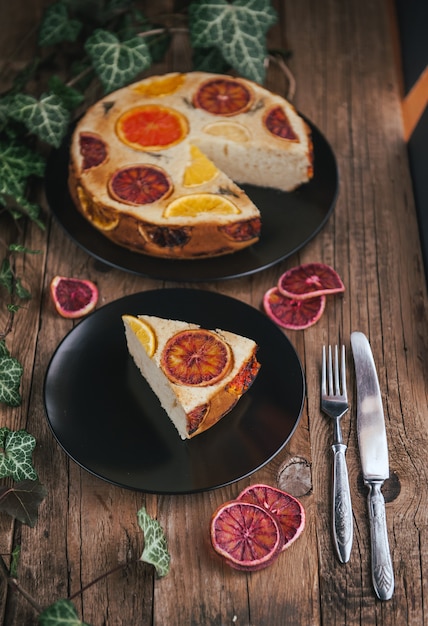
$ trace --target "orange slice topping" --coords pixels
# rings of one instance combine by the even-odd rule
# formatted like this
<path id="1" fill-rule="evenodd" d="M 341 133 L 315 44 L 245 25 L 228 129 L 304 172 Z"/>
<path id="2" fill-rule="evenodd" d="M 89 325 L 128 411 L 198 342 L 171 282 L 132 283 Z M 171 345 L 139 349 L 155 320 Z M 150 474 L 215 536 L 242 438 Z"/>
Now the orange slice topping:
<path id="1" fill-rule="evenodd" d="M 213 136 L 222 137 L 238 143 L 243 143 L 249 141 L 251 137 L 249 130 L 240 123 L 228 121 L 222 122 L 215 122 L 204 127 L 203 131 L 208 134 Z"/>
<path id="2" fill-rule="evenodd" d="M 269 132 L 279 138 L 291 141 L 298 141 L 298 137 L 292 128 L 288 118 L 284 110 L 279 106 L 269 110 L 264 119 L 265 125 Z"/>
<path id="3" fill-rule="evenodd" d="M 184 82 L 185 78 L 184 74 L 176 74 L 163 77 L 156 77 L 151 80 L 146 80 L 133 88 L 134 91 L 146 97 L 158 97 L 174 93 Z"/>
<path id="4" fill-rule="evenodd" d="M 123 315 L 122 318 L 124 322 L 126 321 L 144 348 L 150 358 L 154 355 L 156 348 L 156 339 L 155 332 L 148 323 L 137 317 L 129 315 Z"/>
<path id="5" fill-rule="evenodd" d="M 188 122 L 184 115 L 171 108 L 152 104 L 154 105 L 146 105 L 134 108 L 127 111 L 119 118 L 116 124 L 116 131 L 121 141 L 134 148 L 146 151 L 157 151 L 168 148 L 182 141 L 188 132 Z"/>
<path id="6" fill-rule="evenodd" d="M 101 206 L 91 200 L 81 186 L 77 186 L 77 193 L 79 197 L 80 204 L 85 215 L 90 222 L 99 229 L 105 231 L 110 231 L 115 229 L 119 223 L 119 216 L 113 213 L 111 210 Z"/>
<path id="7" fill-rule="evenodd" d="M 233 358 L 231 348 L 213 332 L 202 329 L 192 329 L 179 332 L 169 339 L 164 348 L 161 358 L 161 366 L 166 375 L 172 382 L 180 385 L 199 386 L 213 385 L 224 378 L 231 368 Z"/>
<path id="8" fill-rule="evenodd" d="M 203 109 L 215 115 L 232 116 L 245 111 L 251 106 L 253 98 L 249 88 L 239 81 L 222 77 L 209 80 L 201 85 L 194 96 L 193 103 L 195 107 Z"/>
<path id="9" fill-rule="evenodd" d="M 185 196 L 171 202 L 164 211 L 163 216 L 168 218 L 173 217 L 195 217 L 202 213 L 211 213 L 221 215 L 239 214 L 241 212 L 236 205 L 223 196 L 214 194 L 203 193 Z"/>
<path id="10" fill-rule="evenodd" d="M 166 173 L 162 169 L 152 165 L 134 165 L 122 169 L 115 172 L 109 182 L 109 191 L 112 197 L 118 201 L 133 205 L 148 204 L 152 203 L 169 194 L 172 190 L 172 185 Z"/>
<path id="11" fill-rule="evenodd" d="M 187 187 L 200 185 L 213 179 L 218 174 L 218 170 L 214 163 L 200 151 L 197 147 L 192 145 L 190 148 L 190 154 L 191 160 L 190 164 L 186 167 L 183 178 L 183 185 Z"/>

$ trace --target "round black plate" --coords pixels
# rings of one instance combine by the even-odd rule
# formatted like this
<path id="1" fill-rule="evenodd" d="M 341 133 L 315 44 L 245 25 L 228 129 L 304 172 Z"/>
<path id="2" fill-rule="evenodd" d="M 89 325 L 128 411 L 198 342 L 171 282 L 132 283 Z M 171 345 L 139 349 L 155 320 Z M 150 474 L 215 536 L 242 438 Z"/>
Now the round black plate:
<path id="1" fill-rule="evenodd" d="M 175 494 L 205 491 L 229 484 L 251 474 L 271 460 L 287 443 L 299 421 L 304 401 L 305 383 L 299 358 L 286 336 L 263 314 L 253 307 L 232 298 L 204 290 L 174 288 L 143 292 L 119 299 L 99 309 L 79 323 L 63 340 L 53 355 L 46 374 L 44 389 L 45 408 L 49 424 L 58 442 L 72 459 L 94 475 L 118 486 L 159 494 Z M 128 353 L 121 315 L 142 313 L 197 323 L 206 328 L 221 328 L 245 335 L 255 340 L 259 346 L 258 357 L 262 367 L 255 382 L 230 413 L 209 430 L 189 440 L 183 441 Z"/>
<path id="2" fill-rule="evenodd" d="M 234 278 L 252 274 L 263 270 L 287 258 L 308 243 L 324 226 L 335 206 L 338 190 L 338 172 L 334 154 L 329 144 L 317 128 L 307 120 L 311 128 L 314 152 L 314 178 L 293 192 L 283 192 L 269 188 L 246 185 L 241 185 L 262 213 L 262 235 L 259 242 L 251 247 L 230 255 L 209 259 L 181 261 L 155 258 L 129 251 L 113 243 L 91 226 L 75 208 L 69 193 L 67 185 L 70 137 L 65 141 L 60 149 L 52 152 L 48 161 L 46 173 L 46 196 L 53 214 L 69 236 L 90 255 L 116 268 L 155 279 L 175 281 L 210 281 Z"/>

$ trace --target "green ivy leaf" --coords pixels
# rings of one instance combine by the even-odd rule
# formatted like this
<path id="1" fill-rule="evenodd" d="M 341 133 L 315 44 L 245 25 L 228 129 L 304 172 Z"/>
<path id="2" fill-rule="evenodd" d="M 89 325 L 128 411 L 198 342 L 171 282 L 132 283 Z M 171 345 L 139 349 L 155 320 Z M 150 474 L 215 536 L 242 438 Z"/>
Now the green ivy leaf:
<path id="1" fill-rule="evenodd" d="M 73 604 L 68 599 L 63 599 L 56 602 L 43 611 L 38 617 L 39 626 L 90 626 L 89 624 L 81 621 L 78 617 L 77 612 Z"/>
<path id="2" fill-rule="evenodd" d="M 39 29 L 38 42 L 39 46 L 50 46 L 67 41 L 73 42 L 77 40 L 83 26 L 81 22 L 75 19 L 70 19 L 66 6 L 61 0 L 46 9 Z"/>
<path id="3" fill-rule="evenodd" d="M 16 142 L 9 143 L 0 141 L 0 195 L 9 195 L 18 199 L 25 194 L 28 177 L 34 175 L 38 177 L 43 177 L 45 169 L 45 162 L 44 158 L 23 144 Z"/>
<path id="4" fill-rule="evenodd" d="M 57 76 L 51 76 L 48 83 L 50 93 L 54 94 L 59 97 L 64 106 L 67 110 L 72 112 L 75 109 L 84 101 L 84 95 L 75 89 L 67 85 Z"/>
<path id="5" fill-rule="evenodd" d="M 0 358 L 3 357 L 9 357 L 10 355 L 10 354 L 6 346 L 5 340 L 1 340 L 0 343 Z"/>
<path id="6" fill-rule="evenodd" d="M 40 254 L 42 250 L 36 249 L 38 250 L 31 249 L 21 244 L 12 243 L 8 246 L 9 251 L 17 253 L 36 254 Z"/>
<path id="7" fill-rule="evenodd" d="M 29 480 L 37 480 L 38 476 L 32 464 L 32 456 L 36 443 L 35 438 L 24 430 L 12 431 L 6 427 L 0 428 L 0 478 L 11 477 L 16 481 Z M 0 359 L 0 378 L 1 376 L 2 362 L 6 358 Z"/>
<path id="8" fill-rule="evenodd" d="M 144 534 L 144 548 L 140 560 L 148 563 L 154 565 L 158 576 L 162 577 L 168 574 L 170 566 L 170 556 L 167 545 L 167 541 L 162 528 L 158 521 L 150 517 L 146 511 L 144 506 L 137 513 L 138 522 Z"/>
<path id="9" fill-rule="evenodd" d="M 262 84 L 265 77 L 265 68 L 264 63 L 267 53 L 265 38 L 266 32 L 278 19 L 275 11 L 268 0 L 236 0 L 230 3 L 225 0 L 197 0 L 189 5 L 190 35 L 192 46 L 201 48 L 213 46 L 218 48 L 231 66 L 243 76 Z"/>
<path id="10" fill-rule="evenodd" d="M 141 37 L 134 37 L 122 42 L 112 33 L 98 28 L 86 41 L 85 48 L 92 61 L 94 68 L 102 83 L 106 93 L 110 92 L 123 86 L 129 82 L 138 74 L 150 66 L 151 62 L 151 56 L 146 42 Z"/>
<path id="11" fill-rule="evenodd" d="M 38 518 L 38 508 L 40 504 L 46 496 L 47 492 L 46 488 L 37 480 L 26 480 L 15 483 L 12 487 L 0 486 L 0 510 L 17 519 L 24 524 L 34 528 Z"/>
<path id="12" fill-rule="evenodd" d="M 19 390 L 23 369 L 19 361 L 11 357 L 0 357 L 0 402 L 12 407 L 20 406 L 22 400 Z"/>
<path id="13" fill-rule="evenodd" d="M 12 99 L 9 112 L 10 117 L 24 124 L 28 131 L 35 134 L 43 141 L 54 147 L 58 148 L 62 140 L 66 133 L 70 119 L 70 114 L 64 106 L 61 99 L 57 95 L 46 93 L 41 95 L 39 100 L 27 94 L 16 94 Z"/>
<path id="14" fill-rule="evenodd" d="M 23 286 L 20 278 L 19 277 L 15 279 L 15 283 L 14 285 L 16 294 L 20 299 L 27 300 L 31 299 L 31 293 Z"/>
<path id="15" fill-rule="evenodd" d="M 210 48 L 194 48 L 192 57 L 194 69 L 198 71 L 202 71 L 216 73 L 226 73 L 230 69 L 230 65 L 225 60 L 219 49 L 214 47 Z"/>

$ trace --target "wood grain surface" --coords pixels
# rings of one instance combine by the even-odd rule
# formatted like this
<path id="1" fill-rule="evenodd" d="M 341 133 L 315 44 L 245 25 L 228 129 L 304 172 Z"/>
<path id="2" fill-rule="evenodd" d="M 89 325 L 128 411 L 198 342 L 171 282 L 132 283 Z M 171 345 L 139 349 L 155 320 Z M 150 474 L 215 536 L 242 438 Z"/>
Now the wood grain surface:
<path id="1" fill-rule="evenodd" d="M 33 461 L 47 492 L 34 529 L 17 523 L 0 513 L 0 551 L 5 556 L 20 543 L 19 583 L 45 608 L 57 599 L 72 596 L 81 620 L 93 626 L 298 626 L 345 625 L 420 626 L 428 622 L 425 598 L 428 582 L 427 486 L 428 482 L 428 399 L 427 292 L 401 115 L 400 78 L 396 73 L 389 10 L 386 1 L 292 0 L 272 2 L 280 18 L 269 34 L 269 47 L 290 49 L 289 67 L 297 83 L 293 103 L 322 131 L 335 152 L 341 177 L 336 209 L 322 231 L 299 252 L 274 267 L 249 277 L 210 283 L 187 283 L 185 275 L 179 286 L 211 290 L 237 298 L 260 310 L 263 294 L 287 268 L 305 262 L 324 262 L 336 268 L 346 285 L 346 293 L 328 300 L 325 314 L 313 328 L 286 333 L 298 353 L 305 372 L 307 389 L 302 419 L 286 448 L 257 473 L 228 487 L 194 495 L 159 496 L 122 489 L 94 477 L 69 459 L 53 438 L 45 416 L 42 394 L 45 372 L 54 350 L 74 324 L 56 315 L 47 289 L 54 274 L 85 277 L 99 284 L 100 306 L 125 295 L 178 284 L 146 278 L 111 268 L 92 258 L 72 242 L 51 216 L 42 189 L 36 190 L 44 206 L 45 232 L 32 224 L 22 224 L 21 243 L 42 253 L 18 257 L 19 268 L 33 297 L 14 319 L 13 331 L 7 338 L 8 349 L 23 365 L 22 406 L 12 409 L 0 404 L 0 426 L 26 429 L 38 439 Z M 209 546 L 209 518 L 216 507 L 251 483 L 277 484 L 297 492 L 307 513 L 305 533 L 269 569 L 251 574 L 236 572 L 219 562 Z M 369 532 L 365 488 L 362 481 L 356 436 L 355 389 L 349 334 L 356 329 L 367 334 L 372 345 L 384 401 L 391 476 L 384 488 L 389 536 L 396 581 L 395 595 L 389 602 L 376 600 L 371 583 Z M 341 565 L 335 556 L 331 538 L 330 506 L 332 425 L 319 411 L 321 345 L 342 341 L 348 348 L 348 381 L 351 409 L 343 421 L 354 514 L 354 543 L 349 564 Z M 47 0 L 0 0 L 0 86 L 7 89 L 12 76 L 34 53 L 34 27 Z M 143 539 L 135 514 L 143 504 L 165 529 L 172 559 L 170 575 L 158 580 L 150 566 L 134 562 L 142 553 Z M 7 626 L 37 625 L 37 613 L 20 594 L 11 592 L 0 575 L 0 620 Z M 189 69 L 190 49 L 182 37 L 157 71 Z M 278 67 L 270 68 L 266 85 L 274 91 L 286 95 L 289 84 Z M 0 245 L 16 240 L 17 234 L 7 215 L 0 213 Z M 170 10 L 173 2 L 139 3 L 143 11 L 154 13 Z M 79 594 L 79 590 L 103 573 L 129 561 L 128 565 Z M 7 325 L 7 315 L 1 302 L 0 329 Z"/>

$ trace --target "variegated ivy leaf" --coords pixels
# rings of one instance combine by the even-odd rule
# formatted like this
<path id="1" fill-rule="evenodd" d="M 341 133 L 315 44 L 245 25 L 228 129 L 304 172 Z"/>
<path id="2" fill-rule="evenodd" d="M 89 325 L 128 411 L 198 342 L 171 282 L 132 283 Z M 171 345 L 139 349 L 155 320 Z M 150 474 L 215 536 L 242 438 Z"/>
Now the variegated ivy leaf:
<path id="1" fill-rule="evenodd" d="M 38 476 L 32 464 L 32 456 L 36 443 L 35 438 L 24 430 L 12 431 L 5 426 L 0 429 L 0 478 L 11 476 L 15 481 L 30 480 L 37 480 Z M 1 360 L 0 362 L 0 370 L 1 368 Z"/>
<path id="2" fill-rule="evenodd" d="M 64 3 L 59 1 L 46 9 L 39 29 L 38 42 L 39 46 L 51 46 L 66 41 L 75 42 L 83 26 L 81 22 L 75 19 L 70 19 L 67 9 Z"/>
<path id="3" fill-rule="evenodd" d="M 89 624 L 81 621 L 73 604 L 68 599 L 61 599 L 50 606 L 41 613 L 38 617 L 38 623 L 42 626 L 90 626 Z"/>
<path id="4" fill-rule="evenodd" d="M 47 492 L 46 488 L 37 480 L 23 480 L 25 481 L 14 482 L 12 486 L 4 485 L 0 486 L 0 510 L 30 527 L 34 527 L 38 518 L 38 508 L 40 504 L 46 496 Z"/>
<path id="5" fill-rule="evenodd" d="M 41 94 L 40 100 L 26 94 L 16 94 L 10 103 L 9 113 L 10 117 L 24 124 L 28 131 L 38 136 L 41 140 L 54 147 L 59 147 L 63 138 L 66 133 L 70 119 L 70 114 L 64 106 L 61 100 L 56 94 Z"/>
<path id="6" fill-rule="evenodd" d="M 125 85 L 141 72 L 150 66 L 152 59 L 146 42 L 141 37 L 133 37 L 122 42 L 112 33 L 98 28 L 86 41 L 85 48 L 92 61 L 93 66 L 103 85 L 105 92 L 108 93 Z"/>
<path id="7" fill-rule="evenodd" d="M 67 85 L 57 76 L 51 76 L 48 83 L 50 93 L 54 94 L 60 98 L 64 106 L 67 110 L 72 111 L 78 107 L 82 103 L 84 99 L 84 95 L 75 89 Z"/>
<path id="8" fill-rule="evenodd" d="M 45 169 L 45 161 L 42 156 L 36 153 L 24 145 L 17 142 L 0 142 L 0 195 L 9 195 L 18 199 L 24 196 L 28 177 L 33 175 L 39 177 L 43 177 Z"/>
<path id="9" fill-rule="evenodd" d="M 275 11 L 268 0 L 236 0 L 230 3 L 225 0 L 197 0 L 189 5 L 190 33 L 192 46 L 205 48 L 213 46 L 218 48 L 229 64 L 243 76 L 262 84 L 265 77 L 265 69 L 264 62 L 267 55 L 265 39 L 266 32 L 278 19 Z"/>
<path id="10" fill-rule="evenodd" d="M 138 522 L 144 534 L 144 548 L 140 560 L 148 563 L 154 565 L 158 576 L 162 577 L 168 574 L 170 566 L 170 555 L 168 551 L 167 541 L 162 528 L 158 521 L 150 517 L 143 506 L 137 513 Z"/>
<path id="11" fill-rule="evenodd" d="M 12 407 L 20 406 L 22 400 L 19 389 L 23 370 L 22 366 L 19 361 L 12 357 L 0 357 L 0 402 Z"/>

